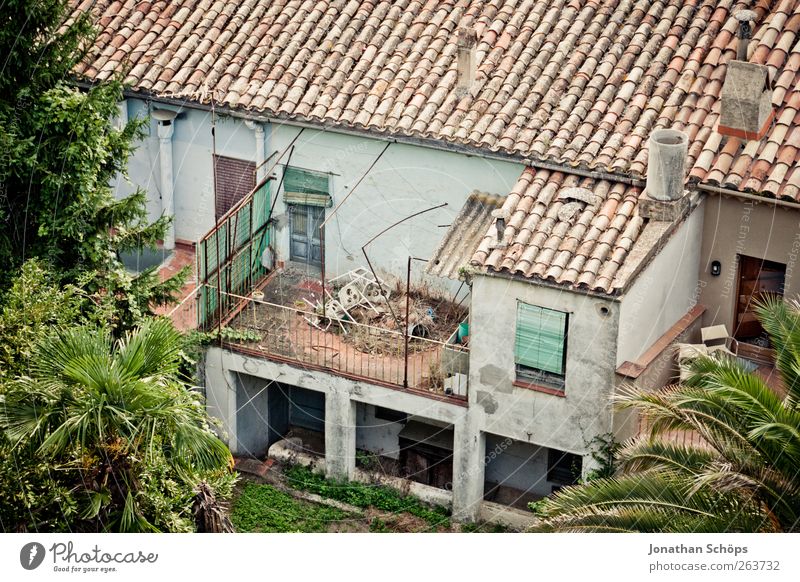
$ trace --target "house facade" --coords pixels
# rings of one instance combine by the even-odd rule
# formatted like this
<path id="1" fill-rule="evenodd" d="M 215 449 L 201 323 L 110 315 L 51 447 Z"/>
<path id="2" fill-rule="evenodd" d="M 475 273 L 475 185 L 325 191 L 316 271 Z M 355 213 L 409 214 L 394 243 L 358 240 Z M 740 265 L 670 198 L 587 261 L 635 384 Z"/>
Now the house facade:
<path id="1" fill-rule="evenodd" d="M 640 418 L 614 410 L 612 397 L 627 383 L 658 389 L 676 378 L 675 344 L 700 342 L 700 327 L 720 324 L 768 374 L 770 352 L 753 317 L 753 302 L 764 292 L 796 294 L 800 185 L 796 45 L 800 8 L 793 2 L 655 2 L 557 3 L 537 2 L 372 3 L 249 2 L 92 5 L 101 34 L 78 74 L 83 83 L 102 80 L 125 69 L 129 86 L 120 117 L 150 116 L 149 132 L 128 166 L 132 182 L 148 188 L 150 216 L 174 215 L 172 244 L 195 250 L 198 266 L 194 296 L 202 328 L 232 331 L 204 356 L 204 375 L 209 411 L 222 422 L 222 435 L 237 455 L 261 457 L 289 443 L 298 454 L 318 455 L 330 477 L 352 478 L 365 454 L 377 458 L 385 470 L 443 492 L 458 519 L 477 519 L 486 500 L 521 507 L 600 468 L 597 453 L 603 439 L 626 440 L 640 431 Z M 729 68 L 748 99 L 730 100 Z"/>

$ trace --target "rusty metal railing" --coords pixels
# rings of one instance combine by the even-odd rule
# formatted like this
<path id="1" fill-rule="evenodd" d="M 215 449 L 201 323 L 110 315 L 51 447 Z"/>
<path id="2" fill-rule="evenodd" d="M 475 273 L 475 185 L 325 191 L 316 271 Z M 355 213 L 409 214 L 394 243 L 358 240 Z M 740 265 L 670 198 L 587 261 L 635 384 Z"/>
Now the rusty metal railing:
<path id="1" fill-rule="evenodd" d="M 406 349 L 406 335 L 401 332 L 337 318 L 322 318 L 313 311 L 284 306 L 253 298 L 229 294 L 225 302 L 244 304 L 236 316 L 227 323 L 222 335 L 224 345 L 231 349 L 276 360 L 297 363 L 310 368 L 319 369 L 355 379 L 365 379 L 375 383 L 443 396 L 467 399 L 467 372 L 463 363 L 468 360 L 468 348 L 425 338 L 410 337 Z"/>

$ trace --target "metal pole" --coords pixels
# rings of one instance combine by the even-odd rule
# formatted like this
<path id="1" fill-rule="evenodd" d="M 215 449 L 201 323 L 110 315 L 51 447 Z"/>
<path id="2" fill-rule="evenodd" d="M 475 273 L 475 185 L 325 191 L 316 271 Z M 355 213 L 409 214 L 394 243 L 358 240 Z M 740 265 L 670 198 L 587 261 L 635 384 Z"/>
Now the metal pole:
<path id="1" fill-rule="evenodd" d="M 373 275 L 378 286 L 382 296 L 386 298 L 386 294 L 373 267 L 366 251 L 366 247 L 389 230 L 410 219 L 433 210 L 447 206 L 447 202 L 415 213 L 414 213 L 392 224 L 374 236 L 361 247 L 362 252 L 364 255 L 371 272 Z M 393 318 L 398 326 L 400 325 L 400 321 L 391 306 L 391 304 L 387 299 L 387 305 Z"/>
<path id="2" fill-rule="evenodd" d="M 404 372 L 403 387 L 408 389 L 408 358 L 409 336 L 410 287 L 411 266 L 412 258 L 410 255 L 407 261 L 407 274 L 406 297 L 405 322 L 404 329 Z"/>
<path id="3" fill-rule="evenodd" d="M 319 227 L 320 233 L 321 273 L 322 297 L 322 314 L 324 318 L 326 315 L 326 276 L 325 253 L 324 224 Z"/>
<path id="4" fill-rule="evenodd" d="M 222 307 L 221 280 L 222 274 L 219 248 L 220 242 L 220 234 L 218 225 L 215 238 L 217 282 L 217 314 L 218 320 L 217 324 L 218 330 L 218 340 L 221 346 L 222 338 Z M 216 139 L 215 126 L 216 120 L 214 106 L 214 101 L 212 100 L 212 159 L 212 173 L 214 184 L 214 190 L 215 212 L 218 204 L 216 187 L 217 183 L 216 160 Z"/>

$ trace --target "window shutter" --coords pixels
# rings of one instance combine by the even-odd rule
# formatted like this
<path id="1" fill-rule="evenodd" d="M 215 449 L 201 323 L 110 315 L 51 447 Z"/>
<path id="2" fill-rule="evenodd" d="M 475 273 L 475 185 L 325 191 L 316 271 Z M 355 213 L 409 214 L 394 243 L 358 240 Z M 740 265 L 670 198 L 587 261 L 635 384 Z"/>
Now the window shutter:
<path id="1" fill-rule="evenodd" d="M 327 174 L 286 166 L 283 178 L 284 200 L 288 204 L 300 204 L 316 206 L 330 206 L 329 182 Z"/>
<path id="2" fill-rule="evenodd" d="M 515 345 L 516 363 L 529 367 L 560 375 L 564 375 L 564 355 L 567 317 L 566 313 L 530 305 L 518 303 Z"/>
<path id="3" fill-rule="evenodd" d="M 255 187 L 255 181 L 256 163 L 222 156 L 214 156 L 216 205 L 215 211 L 217 221 L 220 218 Z"/>

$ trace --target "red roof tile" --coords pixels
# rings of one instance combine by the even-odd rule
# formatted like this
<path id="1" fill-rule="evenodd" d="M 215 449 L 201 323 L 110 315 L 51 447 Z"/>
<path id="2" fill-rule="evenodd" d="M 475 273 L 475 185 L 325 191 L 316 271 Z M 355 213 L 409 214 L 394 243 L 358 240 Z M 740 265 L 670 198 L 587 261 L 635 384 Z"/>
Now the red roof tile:
<path id="1" fill-rule="evenodd" d="M 267 1 L 184 0 L 153 2 L 72 0 L 76 11 L 93 10 L 100 32 L 94 48 L 77 73 L 93 79 L 105 79 L 129 66 L 126 80 L 138 91 L 261 112 L 273 116 L 439 140 L 556 163 L 643 176 L 646 170 L 648 134 L 656 128 L 674 127 L 690 134 L 690 179 L 743 186 L 746 190 L 790 193 L 783 182 L 766 186 L 762 158 L 751 156 L 737 165 L 744 145 L 733 148 L 716 134 L 720 93 L 727 62 L 736 55 L 736 22 L 731 12 L 742 3 L 731 0 L 600 0 L 583 2 L 562 0 L 416 1 L 289 0 Z M 795 136 L 788 128 L 800 106 L 798 75 L 800 68 L 800 1 L 776 0 L 756 2 L 757 17 L 749 60 L 768 66 L 775 82 L 776 119 L 765 140 L 779 147 Z M 457 27 L 472 24 L 477 34 L 477 76 L 471 91 L 456 91 Z M 781 163 L 798 163 L 798 158 L 786 161 L 795 149 L 782 151 Z M 766 176 L 781 176 L 780 168 L 770 168 Z"/>

